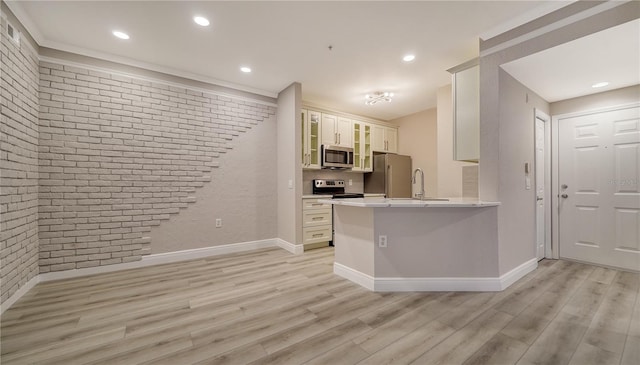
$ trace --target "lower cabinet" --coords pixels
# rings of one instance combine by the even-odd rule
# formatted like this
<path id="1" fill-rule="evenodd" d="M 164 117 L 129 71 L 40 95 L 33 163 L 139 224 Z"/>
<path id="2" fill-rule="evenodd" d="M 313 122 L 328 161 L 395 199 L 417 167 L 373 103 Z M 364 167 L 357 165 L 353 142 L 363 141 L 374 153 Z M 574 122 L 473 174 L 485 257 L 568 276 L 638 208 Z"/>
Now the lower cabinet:
<path id="1" fill-rule="evenodd" d="M 318 202 L 318 198 L 303 198 L 303 242 L 305 250 L 328 246 L 330 241 L 333 239 L 332 234 L 333 229 L 332 222 L 332 207 L 331 205 Z"/>

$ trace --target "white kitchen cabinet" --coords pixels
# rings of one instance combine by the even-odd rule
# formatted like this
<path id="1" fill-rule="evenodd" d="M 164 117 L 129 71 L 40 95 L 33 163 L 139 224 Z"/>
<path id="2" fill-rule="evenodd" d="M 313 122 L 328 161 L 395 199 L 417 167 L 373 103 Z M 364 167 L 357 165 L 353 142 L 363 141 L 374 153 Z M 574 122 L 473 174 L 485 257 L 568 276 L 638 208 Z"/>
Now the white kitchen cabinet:
<path id="1" fill-rule="evenodd" d="M 354 166 L 352 171 L 367 172 L 373 171 L 372 166 L 373 153 L 372 144 L 372 127 L 370 124 L 354 120 L 352 121 L 353 129 Z"/>
<path id="2" fill-rule="evenodd" d="M 318 198 L 302 198 L 303 216 L 303 242 L 305 250 L 321 247 L 328 246 L 333 237 L 332 206 L 318 202 Z"/>
<path id="3" fill-rule="evenodd" d="M 377 152 L 392 153 L 397 153 L 398 149 L 397 136 L 397 128 L 383 126 L 381 125 L 372 125 L 372 135 L 373 141 L 372 145 L 373 151 Z"/>
<path id="4" fill-rule="evenodd" d="M 352 130 L 352 123 L 350 119 L 322 113 L 322 145 L 329 145 L 347 147 L 352 147 L 353 139 Z"/>
<path id="5" fill-rule="evenodd" d="M 474 60 L 449 70 L 452 74 L 453 121 L 454 127 L 454 159 L 462 161 L 473 161 L 477 162 L 479 159 L 479 67 Z"/>
<path id="6" fill-rule="evenodd" d="M 387 151 L 387 152 L 392 153 L 397 153 L 398 151 L 398 143 L 397 141 L 398 137 L 398 133 L 397 128 L 386 128 L 385 133 L 386 131 Z"/>
<path id="7" fill-rule="evenodd" d="M 319 112 L 308 110 L 302 110 L 302 167 L 305 169 L 321 169 L 320 148 L 321 124 L 321 113 Z"/>

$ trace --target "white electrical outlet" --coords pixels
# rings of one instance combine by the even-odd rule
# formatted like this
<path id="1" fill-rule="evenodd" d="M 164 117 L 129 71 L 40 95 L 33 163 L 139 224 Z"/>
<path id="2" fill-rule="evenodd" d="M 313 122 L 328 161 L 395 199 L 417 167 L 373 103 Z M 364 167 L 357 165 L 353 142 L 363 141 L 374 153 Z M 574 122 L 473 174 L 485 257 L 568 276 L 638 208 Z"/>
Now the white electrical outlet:
<path id="1" fill-rule="evenodd" d="M 221 228 L 222 226 L 222 220 L 221 218 L 217 218 L 215 221 L 215 227 L 217 228 Z"/>
<path id="2" fill-rule="evenodd" d="M 386 248 L 387 246 L 387 236 L 385 235 L 380 235 L 379 238 L 379 242 L 378 244 L 380 248 Z"/>
<path id="3" fill-rule="evenodd" d="M 293 189 L 293 180 L 288 180 L 288 187 L 289 189 Z"/>
<path id="4" fill-rule="evenodd" d="M 353 185 L 353 181 L 354 180 L 350 179 L 348 181 L 349 186 L 352 186 Z"/>

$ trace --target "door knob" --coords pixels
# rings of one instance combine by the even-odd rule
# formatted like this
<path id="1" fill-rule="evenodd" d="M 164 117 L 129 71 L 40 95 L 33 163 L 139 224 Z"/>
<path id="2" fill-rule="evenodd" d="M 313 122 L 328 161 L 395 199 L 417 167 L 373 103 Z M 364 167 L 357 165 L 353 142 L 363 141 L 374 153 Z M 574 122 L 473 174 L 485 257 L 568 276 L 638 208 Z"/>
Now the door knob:
<path id="1" fill-rule="evenodd" d="M 537 199 L 535 200 L 539 201 L 543 200 L 543 197 L 537 197 Z"/>
<path id="2" fill-rule="evenodd" d="M 567 197 L 568 199 L 568 194 L 564 193 L 566 194 L 562 194 L 561 197 L 566 199 Z"/>
<path id="3" fill-rule="evenodd" d="M 562 184 L 561 187 L 563 189 L 567 189 L 568 187 L 568 185 L 564 184 Z"/>

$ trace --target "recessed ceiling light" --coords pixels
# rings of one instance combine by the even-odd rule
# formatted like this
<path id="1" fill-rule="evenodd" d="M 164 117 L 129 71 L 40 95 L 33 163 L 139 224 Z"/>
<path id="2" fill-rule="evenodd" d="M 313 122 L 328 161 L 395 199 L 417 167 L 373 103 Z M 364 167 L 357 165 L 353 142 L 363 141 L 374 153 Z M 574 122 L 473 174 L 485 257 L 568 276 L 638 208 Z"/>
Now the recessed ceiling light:
<path id="1" fill-rule="evenodd" d="M 600 82 L 595 84 L 594 85 L 593 83 L 592 88 L 599 88 L 604 87 L 610 84 L 607 82 Z"/>
<path id="2" fill-rule="evenodd" d="M 250 73 L 252 71 L 251 68 L 244 66 L 240 68 L 241 71 L 245 73 Z"/>
<path id="3" fill-rule="evenodd" d="M 408 62 L 410 62 L 414 60 L 415 59 L 415 55 L 411 54 L 410 54 L 403 56 L 403 61 Z"/>
<path id="4" fill-rule="evenodd" d="M 127 34 L 123 32 L 115 30 L 115 31 L 112 32 L 113 35 L 121 39 L 127 40 L 131 37 Z"/>
<path id="5" fill-rule="evenodd" d="M 195 16 L 193 19 L 195 23 L 201 26 L 209 26 L 210 24 L 209 20 L 206 18 L 199 16 Z"/>

